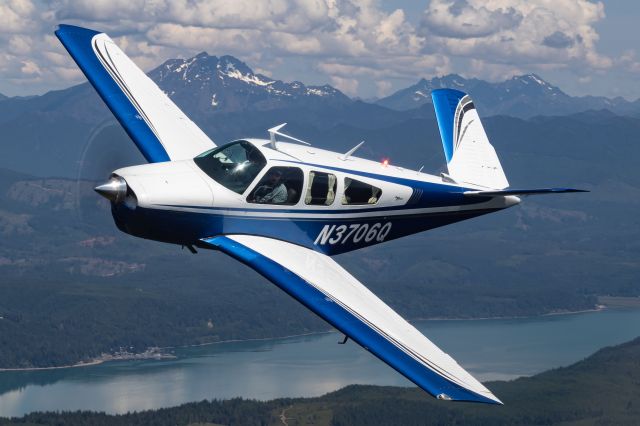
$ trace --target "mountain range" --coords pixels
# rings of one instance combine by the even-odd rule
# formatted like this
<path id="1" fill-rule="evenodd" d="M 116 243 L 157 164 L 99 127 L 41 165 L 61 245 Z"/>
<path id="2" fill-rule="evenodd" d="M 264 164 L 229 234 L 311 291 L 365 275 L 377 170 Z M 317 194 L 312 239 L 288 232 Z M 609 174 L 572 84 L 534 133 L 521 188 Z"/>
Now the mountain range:
<path id="1" fill-rule="evenodd" d="M 288 131 L 309 137 L 330 149 L 347 150 L 365 136 L 354 132 L 346 139 L 345 127 L 354 126 L 359 129 L 386 129 L 411 120 L 428 120 L 435 129 L 434 114 L 429 95 L 431 90 L 443 87 L 453 87 L 468 91 L 477 103 L 481 116 L 502 115 L 523 118 L 538 116 L 575 114 L 591 110 L 606 110 L 619 115 L 640 116 L 640 101 L 628 102 L 621 98 L 572 97 L 533 74 L 513 78 L 501 83 L 490 83 L 476 79 L 467 79 L 454 75 L 425 80 L 374 103 L 352 99 L 330 85 L 314 86 L 297 81 L 286 82 L 256 73 L 243 62 L 231 56 L 213 56 L 204 52 L 187 59 L 170 59 L 151 71 L 149 75 L 217 144 L 241 137 L 265 137 L 267 128 L 283 122 L 289 122 Z M 64 90 L 52 91 L 40 96 L 0 98 L 0 144 L 3 154 L 0 158 L 0 167 L 38 176 L 78 177 L 96 179 L 102 176 L 109 167 L 140 162 L 142 158 L 132 145 L 111 114 L 87 82 Z M 373 156 L 380 154 L 368 144 L 361 152 Z M 439 138 L 437 132 L 430 135 L 436 145 Z"/>
<path id="2" fill-rule="evenodd" d="M 266 110 L 299 105 L 304 107 L 317 102 L 326 106 L 350 104 L 350 99 L 340 91 L 328 85 L 320 86 L 306 86 L 303 82 L 296 81 L 289 83 L 267 77 L 261 74 L 255 73 L 243 62 L 231 56 L 215 57 L 203 52 L 189 59 L 170 59 L 148 74 L 175 102 L 183 104 L 189 103 L 199 112 L 231 112 L 253 110 Z"/>
<path id="3" fill-rule="evenodd" d="M 254 72 L 247 64 L 232 56 L 227 55 L 219 57 L 202 52 L 188 59 L 170 59 L 149 72 L 149 76 L 177 103 L 188 113 L 199 115 L 209 115 L 215 113 L 257 111 L 292 108 L 345 107 L 361 101 L 350 98 L 339 90 L 327 84 L 321 86 L 307 85 L 299 81 L 286 82 Z M 640 115 L 640 100 L 628 101 L 621 97 L 611 98 L 595 96 L 572 97 L 535 74 L 515 76 L 505 81 L 493 83 L 474 78 L 468 79 L 456 74 L 428 79 L 421 78 L 417 83 L 371 103 L 398 111 L 406 111 L 431 103 L 430 92 L 435 89 L 448 88 L 463 90 L 470 94 L 478 105 L 481 115 L 506 115 L 525 118 L 541 115 L 563 115 L 592 110 L 608 110 L 617 114 L 630 115 Z M 41 96 L 10 97 L 0 94 L 0 99 L 4 104 L 2 110 L 14 109 L 14 113 L 0 117 L 1 122 L 21 111 L 43 108 L 55 101 L 72 101 L 81 107 L 89 88 L 86 83 L 63 90 L 50 92 Z M 57 105 L 64 109 L 64 103 Z"/>
<path id="4" fill-rule="evenodd" d="M 470 94 L 482 115 L 506 115 L 525 118 L 541 115 L 563 115 L 592 110 L 607 110 L 620 114 L 637 115 L 640 111 L 640 99 L 632 102 L 628 101 L 621 97 L 611 98 L 592 96 L 572 97 L 535 74 L 516 76 L 502 82 L 492 83 L 473 78 L 467 79 L 455 74 L 439 77 L 428 80 L 423 78 L 414 85 L 398 91 L 391 95 L 375 102 L 379 105 L 398 110 L 409 110 L 431 102 L 430 92 L 434 89 L 451 88 L 460 90 Z"/>
<path id="5" fill-rule="evenodd" d="M 288 83 L 256 73 L 243 62 L 231 56 L 215 57 L 203 52 L 189 59 L 170 59 L 149 73 L 150 77 L 176 102 L 187 100 L 194 113 L 229 112 L 253 110 L 269 110 L 294 107 L 343 106 L 351 104 L 355 101 L 330 85 L 308 86 L 298 81 Z M 430 92 L 435 89 L 452 88 L 471 93 L 483 115 L 505 115 L 526 118 L 538 115 L 563 115 L 592 110 L 606 109 L 619 114 L 640 114 L 640 100 L 630 102 L 621 97 L 613 98 L 591 96 L 573 97 L 534 74 L 521 75 L 502 82 L 492 83 L 474 78 L 468 79 L 455 74 L 429 79 L 423 78 L 415 84 L 376 101 L 377 105 L 400 111 L 410 110 L 431 103 Z"/>

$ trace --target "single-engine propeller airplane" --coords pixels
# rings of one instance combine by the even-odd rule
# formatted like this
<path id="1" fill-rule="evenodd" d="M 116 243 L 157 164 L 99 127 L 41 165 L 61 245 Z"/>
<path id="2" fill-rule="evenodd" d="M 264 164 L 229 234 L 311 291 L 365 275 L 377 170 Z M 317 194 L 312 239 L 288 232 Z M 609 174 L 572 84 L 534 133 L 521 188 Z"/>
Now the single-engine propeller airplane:
<path id="1" fill-rule="evenodd" d="M 109 200 L 117 228 L 134 236 L 185 246 L 195 253 L 197 248 L 220 250 L 257 271 L 345 335 L 345 339 L 353 340 L 437 399 L 502 404 L 494 394 L 329 257 L 518 205 L 523 195 L 582 192 L 571 188 L 507 189 L 509 185 L 495 151 L 487 137 L 470 96 L 447 88 L 433 91 L 432 96 L 449 173 L 435 176 L 353 156 L 362 143 L 343 154 L 317 148 L 283 133 L 281 125 L 268 129 L 269 139 L 241 139 L 218 147 L 104 33 L 62 24 L 55 33 L 149 163 L 115 170 L 107 182 L 94 189 Z"/>

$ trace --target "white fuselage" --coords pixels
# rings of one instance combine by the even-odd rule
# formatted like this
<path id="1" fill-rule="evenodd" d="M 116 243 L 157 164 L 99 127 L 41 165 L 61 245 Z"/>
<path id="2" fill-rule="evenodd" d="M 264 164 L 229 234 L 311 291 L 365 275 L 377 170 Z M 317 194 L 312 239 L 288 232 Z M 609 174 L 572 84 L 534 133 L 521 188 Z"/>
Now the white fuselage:
<path id="1" fill-rule="evenodd" d="M 296 243 L 330 254 L 345 252 L 505 208 L 518 203 L 519 197 L 504 196 L 467 199 L 463 191 L 479 188 L 444 181 L 439 177 L 395 166 L 363 159 L 307 146 L 278 142 L 274 150 L 269 140 L 245 139 L 264 156 L 264 165 L 242 192 L 232 190 L 210 176 L 193 160 L 153 163 L 116 170 L 114 174 L 123 177 L 134 199 L 113 206 L 114 217 L 121 230 L 141 237 L 187 245 L 196 244 L 202 238 L 231 233 L 268 236 Z M 298 177 L 290 186 L 298 185 L 292 198 L 283 203 L 262 203 L 252 200 L 251 196 L 265 180 L 273 167 Z M 319 186 L 320 202 L 313 196 L 318 194 L 313 184 Z M 326 198 L 327 182 L 334 185 Z M 358 193 L 353 188 L 359 184 Z"/>

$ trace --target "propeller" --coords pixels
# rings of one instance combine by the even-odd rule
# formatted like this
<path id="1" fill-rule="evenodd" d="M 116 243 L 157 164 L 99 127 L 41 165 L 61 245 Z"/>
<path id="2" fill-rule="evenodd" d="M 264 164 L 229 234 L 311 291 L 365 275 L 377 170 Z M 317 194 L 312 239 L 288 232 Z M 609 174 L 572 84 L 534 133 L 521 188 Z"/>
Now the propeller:
<path id="1" fill-rule="evenodd" d="M 124 184 L 123 198 L 126 193 L 126 182 L 118 183 L 111 178 L 112 172 L 117 169 L 133 165 L 146 163 L 146 161 L 117 121 L 111 117 L 98 124 L 90 131 L 78 160 L 78 166 L 75 184 L 75 203 L 77 219 L 82 222 L 88 222 L 95 224 L 94 218 L 88 218 L 107 209 L 108 205 L 104 203 L 104 199 L 96 196 L 92 189 L 107 198 L 114 197 L 119 197 Z M 108 184 L 100 185 L 109 179 Z"/>

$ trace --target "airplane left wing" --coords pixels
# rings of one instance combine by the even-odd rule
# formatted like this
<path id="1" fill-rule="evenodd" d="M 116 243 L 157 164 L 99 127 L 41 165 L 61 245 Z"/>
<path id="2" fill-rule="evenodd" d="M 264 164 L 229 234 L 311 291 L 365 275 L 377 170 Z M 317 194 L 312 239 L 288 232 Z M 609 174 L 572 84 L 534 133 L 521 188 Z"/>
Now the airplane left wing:
<path id="1" fill-rule="evenodd" d="M 354 341 L 395 369 L 417 385 L 438 399 L 502 404 L 500 400 L 452 359 L 370 291 L 361 283 L 328 256 L 291 243 L 264 237 L 245 235 L 225 235 L 200 240 L 206 245 L 222 251 L 254 269 Z"/>

